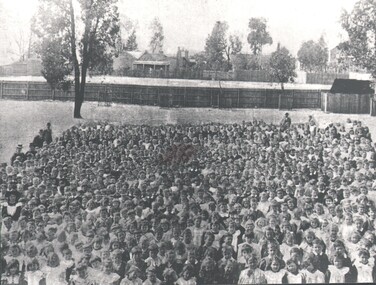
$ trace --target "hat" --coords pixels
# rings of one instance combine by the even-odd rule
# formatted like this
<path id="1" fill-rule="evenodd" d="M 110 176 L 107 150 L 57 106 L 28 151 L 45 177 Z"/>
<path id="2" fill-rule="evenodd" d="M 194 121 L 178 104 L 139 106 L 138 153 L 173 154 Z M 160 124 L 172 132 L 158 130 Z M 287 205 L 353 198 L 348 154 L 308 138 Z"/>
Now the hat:
<path id="1" fill-rule="evenodd" d="M 150 250 L 148 251 L 158 250 L 159 247 L 158 246 L 156 243 L 152 243 L 153 244 L 150 244 L 148 249 Z"/>
<path id="2" fill-rule="evenodd" d="M 142 249 L 138 246 L 134 246 L 131 251 L 132 254 L 137 253 L 142 253 Z"/>
<path id="3" fill-rule="evenodd" d="M 241 251 L 243 251 L 247 250 L 252 251 L 252 249 L 251 245 L 247 244 L 245 244 L 241 247 Z"/>

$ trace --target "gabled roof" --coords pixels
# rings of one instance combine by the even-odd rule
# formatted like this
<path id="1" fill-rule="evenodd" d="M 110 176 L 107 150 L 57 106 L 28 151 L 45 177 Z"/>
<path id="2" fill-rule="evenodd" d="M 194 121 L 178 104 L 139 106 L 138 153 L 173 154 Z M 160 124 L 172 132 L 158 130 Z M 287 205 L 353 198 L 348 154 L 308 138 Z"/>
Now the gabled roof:
<path id="1" fill-rule="evenodd" d="M 146 51 L 143 55 L 138 58 L 139 61 L 167 61 L 168 59 L 168 58 L 165 54 L 161 53 L 150 53 Z"/>
<path id="2" fill-rule="evenodd" d="M 335 79 L 331 88 L 330 93 L 354 94 L 374 94 L 374 90 L 370 87 L 371 81 L 362 80 L 348 79 Z"/>
<path id="3" fill-rule="evenodd" d="M 143 52 L 139 51 L 127 51 L 127 53 L 128 53 L 134 57 L 135 59 L 139 59 L 143 54 Z"/>

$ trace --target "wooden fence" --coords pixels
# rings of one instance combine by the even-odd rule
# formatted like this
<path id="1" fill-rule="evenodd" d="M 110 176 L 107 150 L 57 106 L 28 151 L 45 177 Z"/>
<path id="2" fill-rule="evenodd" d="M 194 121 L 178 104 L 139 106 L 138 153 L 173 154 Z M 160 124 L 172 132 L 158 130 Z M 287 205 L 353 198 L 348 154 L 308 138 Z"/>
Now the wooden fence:
<path id="1" fill-rule="evenodd" d="M 282 109 L 303 108 L 321 108 L 321 90 L 285 90 L 284 92 L 276 89 L 255 89 L 233 88 L 187 87 L 163 86 L 126 85 L 110 84 L 91 84 L 86 84 L 85 95 L 85 101 L 111 102 L 129 104 L 148 105 L 166 107 L 203 107 L 226 108 L 278 108 Z M 74 90 L 73 86 L 67 91 L 55 90 L 51 90 L 48 84 L 43 82 L 20 82 L 2 81 L 0 84 L 0 98 L 5 99 L 28 100 L 60 100 L 65 101 L 67 100 L 74 101 Z"/>

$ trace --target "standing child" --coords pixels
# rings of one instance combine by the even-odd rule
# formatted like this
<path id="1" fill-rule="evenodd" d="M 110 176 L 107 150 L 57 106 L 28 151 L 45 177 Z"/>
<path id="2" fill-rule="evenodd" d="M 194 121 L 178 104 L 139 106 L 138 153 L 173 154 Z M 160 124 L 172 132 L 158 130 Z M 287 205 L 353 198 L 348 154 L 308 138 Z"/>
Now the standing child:
<path id="1" fill-rule="evenodd" d="M 317 270 L 317 267 L 313 261 L 308 258 L 302 264 L 303 269 L 302 272 L 304 274 L 306 283 L 309 284 L 325 283 L 325 276 L 321 271 Z"/>
<path id="2" fill-rule="evenodd" d="M 283 284 L 301 284 L 305 283 L 305 279 L 303 274 L 300 272 L 299 271 L 299 267 L 295 260 L 291 259 L 288 259 L 286 263 L 286 269 L 287 271 L 285 275 L 282 280 L 283 282 Z"/>
<path id="3" fill-rule="evenodd" d="M 349 272 L 350 268 L 345 266 L 344 263 L 345 260 L 343 255 L 341 254 L 336 254 L 333 261 L 334 265 L 329 265 L 330 278 L 329 281 L 331 283 L 345 283 L 345 275 Z"/>
<path id="4" fill-rule="evenodd" d="M 265 276 L 268 284 L 282 284 L 282 280 L 286 272 L 283 268 L 284 266 L 284 262 L 280 259 L 277 257 L 273 257 L 270 264 L 266 269 Z"/>
<path id="5" fill-rule="evenodd" d="M 373 272 L 374 274 L 375 270 L 374 258 L 370 258 L 370 254 L 368 250 L 364 249 L 361 249 L 358 253 L 358 257 L 355 261 L 354 264 L 357 270 L 357 283 L 371 283 L 376 281 L 373 277 Z"/>
<path id="6" fill-rule="evenodd" d="M 329 264 L 330 264 L 328 256 L 325 254 L 324 249 L 324 245 L 323 241 L 319 239 L 315 239 L 313 242 L 313 249 L 311 254 L 310 255 L 311 260 L 317 265 L 317 269 L 323 273 L 326 274 Z"/>
<path id="7" fill-rule="evenodd" d="M 25 274 L 25 278 L 27 282 L 28 285 L 39 285 L 41 280 L 44 278 L 43 272 L 40 269 L 39 263 L 37 259 L 35 257 L 31 262 L 27 264 L 27 271 Z"/>
<path id="8" fill-rule="evenodd" d="M 6 272 L 1 277 L 1 284 L 12 285 L 19 285 L 23 284 L 23 280 L 21 276 L 20 269 L 20 265 L 18 261 L 19 260 L 13 259 L 9 261 L 7 265 Z"/>
<path id="9" fill-rule="evenodd" d="M 66 280 L 66 267 L 64 266 L 65 267 L 60 266 L 60 260 L 57 254 L 55 253 L 50 253 L 48 256 L 47 262 L 47 266 L 42 270 L 44 273 L 46 277 L 46 285 L 67 285 L 68 283 Z"/>
<path id="10" fill-rule="evenodd" d="M 186 265 L 185 265 L 182 271 L 181 276 L 176 282 L 177 285 L 196 285 L 196 279 L 194 276 L 194 269 L 192 265 L 188 264 Z"/>

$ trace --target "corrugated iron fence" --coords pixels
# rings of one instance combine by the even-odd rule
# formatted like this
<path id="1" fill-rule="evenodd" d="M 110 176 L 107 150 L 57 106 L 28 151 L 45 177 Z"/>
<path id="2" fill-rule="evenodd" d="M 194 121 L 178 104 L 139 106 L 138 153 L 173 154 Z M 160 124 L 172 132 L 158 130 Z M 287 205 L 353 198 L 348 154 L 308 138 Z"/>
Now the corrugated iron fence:
<path id="1" fill-rule="evenodd" d="M 261 89 L 223 88 L 186 87 L 164 86 L 155 86 L 104 84 L 87 84 L 85 91 L 85 101 L 109 102 L 129 104 L 148 105 L 166 107 L 205 107 L 228 108 L 279 108 L 283 109 L 302 108 L 321 108 L 321 90 L 289 90 Z M 52 90 L 47 83 L 39 82 L 10 82 L 2 81 L 0 84 L 0 98 L 6 99 L 29 100 L 74 100 L 74 90 L 73 85 L 68 91 Z"/>

